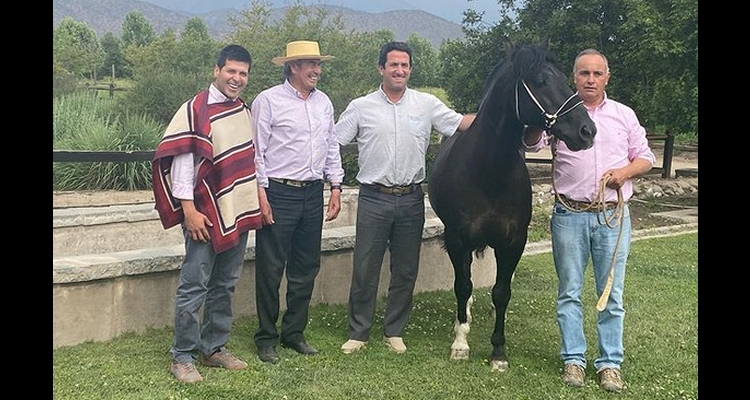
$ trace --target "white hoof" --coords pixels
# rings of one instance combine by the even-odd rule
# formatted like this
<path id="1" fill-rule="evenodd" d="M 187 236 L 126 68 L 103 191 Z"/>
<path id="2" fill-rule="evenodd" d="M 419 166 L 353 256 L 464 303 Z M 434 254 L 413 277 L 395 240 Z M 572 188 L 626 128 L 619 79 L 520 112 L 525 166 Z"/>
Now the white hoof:
<path id="1" fill-rule="evenodd" d="M 470 349 L 468 348 L 452 348 L 451 351 L 451 357 L 449 357 L 453 360 L 464 360 L 469 358 L 470 353 Z"/>
<path id="2" fill-rule="evenodd" d="M 491 360 L 490 362 L 490 366 L 492 371 L 505 372 L 509 369 L 509 364 L 507 361 L 495 360 Z"/>

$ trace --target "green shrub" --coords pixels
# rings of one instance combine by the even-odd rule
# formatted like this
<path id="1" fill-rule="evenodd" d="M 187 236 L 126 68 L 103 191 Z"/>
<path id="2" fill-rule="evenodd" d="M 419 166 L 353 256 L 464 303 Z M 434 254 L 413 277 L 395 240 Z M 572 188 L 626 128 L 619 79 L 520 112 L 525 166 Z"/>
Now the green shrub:
<path id="1" fill-rule="evenodd" d="M 80 91 L 53 98 L 53 149 L 68 149 L 63 146 L 68 146 L 71 138 L 81 136 L 82 131 L 95 130 L 94 126 L 108 125 L 112 114 L 112 102 L 108 101 L 99 101 L 92 92 Z"/>
<path id="2" fill-rule="evenodd" d="M 114 116 L 112 100 L 97 98 L 87 92 L 61 97 L 53 101 L 53 150 L 105 151 L 123 151 L 154 150 L 166 126 L 143 114 Z M 150 162 L 61 162 L 53 164 L 53 190 L 143 190 L 151 188 L 151 171 Z"/>
<path id="3" fill-rule="evenodd" d="M 131 89 L 123 96 L 117 100 L 116 109 L 118 114 L 142 114 L 147 115 L 166 126 L 182 103 L 194 96 L 197 91 L 207 89 L 211 80 L 203 74 L 176 74 L 170 71 L 162 73 L 158 72 L 143 77 L 134 83 Z"/>

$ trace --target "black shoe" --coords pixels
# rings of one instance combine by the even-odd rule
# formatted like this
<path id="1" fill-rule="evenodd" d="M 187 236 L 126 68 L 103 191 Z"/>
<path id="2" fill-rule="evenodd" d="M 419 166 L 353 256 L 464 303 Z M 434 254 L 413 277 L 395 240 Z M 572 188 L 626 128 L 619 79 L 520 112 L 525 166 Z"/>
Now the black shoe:
<path id="1" fill-rule="evenodd" d="M 279 362 L 279 357 L 274 346 L 268 346 L 266 347 L 259 347 L 258 352 L 259 359 L 263 362 L 268 363 L 275 364 Z"/>
<path id="2" fill-rule="evenodd" d="M 285 342 L 281 342 L 282 347 L 288 348 L 292 349 L 301 354 L 308 355 L 314 355 L 318 353 L 318 350 L 311 346 L 305 341 L 293 343 Z"/>

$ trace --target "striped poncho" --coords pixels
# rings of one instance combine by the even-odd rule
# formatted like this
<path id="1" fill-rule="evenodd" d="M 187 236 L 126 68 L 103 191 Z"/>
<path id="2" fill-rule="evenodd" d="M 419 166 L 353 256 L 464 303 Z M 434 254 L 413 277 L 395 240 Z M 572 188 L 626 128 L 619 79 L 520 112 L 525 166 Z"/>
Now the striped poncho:
<path id="1" fill-rule="evenodd" d="M 194 202 L 197 210 L 207 216 L 213 224 L 209 229 L 214 252 L 223 252 L 238 244 L 240 233 L 261 228 L 262 222 L 259 204 L 254 160 L 255 152 L 254 142 L 255 132 L 249 110 L 241 99 L 222 103 L 208 104 L 208 91 L 201 91 L 190 100 L 183 104 L 175 114 L 156 149 L 152 165 L 155 206 L 163 226 L 167 229 L 183 222 L 184 216 L 180 201 L 173 196 L 171 190 L 171 169 L 173 157 L 185 153 L 192 153 L 202 158 L 196 169 L 197 178 L 194 190 Z"/>

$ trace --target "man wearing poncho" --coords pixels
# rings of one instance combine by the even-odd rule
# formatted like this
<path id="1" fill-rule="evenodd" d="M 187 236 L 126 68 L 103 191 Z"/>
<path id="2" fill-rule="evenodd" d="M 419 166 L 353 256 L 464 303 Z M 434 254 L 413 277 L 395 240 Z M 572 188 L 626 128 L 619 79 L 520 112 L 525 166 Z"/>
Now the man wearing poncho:
<path id="1" fill-rule="evenodd" d="M 236 370 L 248 366 L 226 350 L 232 322 L 232 296 L 242 271 L 249 231 L 261 228 L 262 222 L 255 171 L 255 131 L 249 109 L 239 95 L 246 86 L 251 64 L 251 54 L 239 45 L 228 45 L 221 51 L 214 69 L 214 80 L 207 90 L 202 90 L 178 109 L 156 149 L 153 164 L 153 187 L 157 211 L 164 229 L 181 224 L 185 240 L 185 256 L 181 268 L 175 304 L 174 340 L 172 346 L 170 371 L 179 381 L 193 383 L 204 379 L 194 365 L 196 359 L 205 366 Z M 204 308 L 202 322 L 199 311 Z"/>

